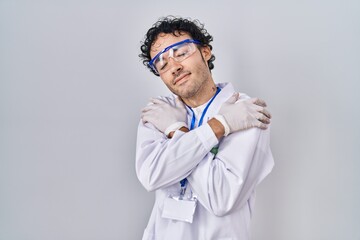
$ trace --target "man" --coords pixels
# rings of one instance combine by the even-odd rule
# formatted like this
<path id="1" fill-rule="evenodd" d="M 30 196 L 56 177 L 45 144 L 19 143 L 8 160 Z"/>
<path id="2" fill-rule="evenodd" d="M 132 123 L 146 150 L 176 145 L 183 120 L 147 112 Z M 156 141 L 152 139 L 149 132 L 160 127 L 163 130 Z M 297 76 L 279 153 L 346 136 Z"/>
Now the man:
<path id="1" fill-rule="evenodd" d="M 136 159 L 136 173 L 143 186 L 149 191 L 156 191 L 156 198 L 149 222 L 143 236 L 143 240 L 202 240 L 249 239 L 249 224 L 253 208 L 256 187 L 271 171 L 274 164 L 269 145 L 269 133 L 270 113 L 265 109 L 266 103 L 256 98 L 250 98 L 244 94 L 236 93 L 230 83 L 215 84 L 211 74 L 214 58 L 211 45 L 212 37 L 199 22 L 181 18 L 167 17 L 158 21 L 148 31 L 142 46 L 140 57 L 153 73 L 161 78 L 173 95 L 154 99 L 143 109 L 140 123 L 138 129 Z"/>

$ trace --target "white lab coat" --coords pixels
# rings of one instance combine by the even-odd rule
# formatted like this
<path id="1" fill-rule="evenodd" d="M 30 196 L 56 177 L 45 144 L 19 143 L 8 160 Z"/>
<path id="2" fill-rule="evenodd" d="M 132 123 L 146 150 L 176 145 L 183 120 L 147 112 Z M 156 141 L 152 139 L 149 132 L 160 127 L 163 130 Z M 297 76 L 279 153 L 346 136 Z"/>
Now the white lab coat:
<path id="1" fill-rule="evenodd" d="M 249 240 L 249 227 L 255 196 L 255 188 L 272 170 L 274 163 L 269 144 L 270 139 L 269 130 L 262 130 L 258 128 L 254 128 L 233 133 L 219 141 L 206 121 L 217 114 L 221 106 L 235 91 L 230 83 L 217 84 L 222 89 L 208 109 L 202 125 L 187 133 L 176 131 L 170 140 L 164 134 L 155 129 L 154 125 L 140 123 L 138 129 L 136 159 L 136 172 L 139 180 L 148 191 L 156 191 L 156 198 L 149 222 L 144 232 L 143 240 Z M 190 187 L 198 201 L 194 216 L 193 223 L 171 220 L 161 217 L 164 201 L 168 194 L 180 191 L 180 180 L 188 178 L 188 191 Z M 205 104 L 194 110 L 198 122 Z M 160 97 L 173 105 L 175 104 L 175 96 Z M 216 158 L 210 151 L 213 147 L 218 145 L 219 149 Z M 188 123 L 191 123 L 192 113 L 188 108 Z"/>

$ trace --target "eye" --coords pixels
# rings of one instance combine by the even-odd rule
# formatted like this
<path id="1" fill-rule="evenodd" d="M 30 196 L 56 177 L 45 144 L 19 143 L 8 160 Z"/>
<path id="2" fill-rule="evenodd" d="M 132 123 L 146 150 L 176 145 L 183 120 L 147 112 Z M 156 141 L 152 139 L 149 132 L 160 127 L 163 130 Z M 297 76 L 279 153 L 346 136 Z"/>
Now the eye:
<path id="1" fill-rule="evenodd" d="M 160 70 L 164 70 L 166 68 L 167 64 L 168 63 L 164 63 L 160 68 Z"/>
<path id="2" fill-rule="evenodd" d="M 186 55 L 187 53 L 185 50 L 184 52 L 178 53 L 177 52 L 176 57 L 182 57 Z"/>
<path id="3" fill-rule="evenodd" d="M 184 46 L 179 48 L 175 50 L 174 49 L 174 53 L 175 57 L 182 57 L 188 54 L 189 50 L 186 46 Z"/>

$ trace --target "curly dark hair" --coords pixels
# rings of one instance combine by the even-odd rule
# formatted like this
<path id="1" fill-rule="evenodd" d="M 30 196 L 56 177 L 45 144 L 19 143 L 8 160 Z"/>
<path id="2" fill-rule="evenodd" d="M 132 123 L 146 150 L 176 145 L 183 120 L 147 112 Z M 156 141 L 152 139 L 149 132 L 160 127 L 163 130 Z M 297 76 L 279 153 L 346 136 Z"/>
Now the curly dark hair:
<path id="1" fill-rule="evenodd" d="M 160 33 L 171 33 L 175 36 L 179 36 L 183 32 L 188 33 L 192 38 L 201 42 L 201 47 L 208 46 L 212 50 L 210 43 L 214 38 L 204 29 L 204 25 L 198 20 L 192 20 L 188 18 L 187 19 L 179 17 L 169 16 L 165 16 L 167 17 L 160 18 L 148 31 L 145 36 L 145 38 L 140 48 L 142 53 L 138 55 L 142 60 L 143 64 L 149 68 L 151 72 L 158 76 L 160 76 L 153 69 L 148 66 L 148 64 L 151 59 L 150 54 L 150 50 L 153 43 L 157 38 Z M 213 60 L 214 62 L 216 56 L 212 55 L 208 62 L 209 69 L 212 70 L 214 67 Z"/>

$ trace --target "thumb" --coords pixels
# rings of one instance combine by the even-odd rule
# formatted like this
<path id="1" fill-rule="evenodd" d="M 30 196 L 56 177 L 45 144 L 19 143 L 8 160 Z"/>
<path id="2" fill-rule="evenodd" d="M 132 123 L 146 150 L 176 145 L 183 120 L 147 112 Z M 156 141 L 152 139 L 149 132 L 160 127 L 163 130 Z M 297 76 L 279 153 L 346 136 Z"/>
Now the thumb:
<path id="1" fill-rule="evenodd" d="M 239 97 L 239 93 L 235 93 L 225 102 L 228 103 L 233 104 L 237 101 Z"/>

